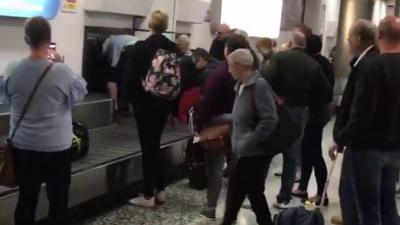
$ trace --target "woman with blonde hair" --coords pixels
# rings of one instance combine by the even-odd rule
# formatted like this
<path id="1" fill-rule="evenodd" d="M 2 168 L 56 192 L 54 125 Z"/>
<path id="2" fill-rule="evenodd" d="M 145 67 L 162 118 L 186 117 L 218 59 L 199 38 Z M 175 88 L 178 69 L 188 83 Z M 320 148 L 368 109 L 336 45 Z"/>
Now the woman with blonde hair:
<path id="1" fill-rule="evenodd" d="M 171 52 L 177 53 L 177 45 L 162 34 L 168 29 L 169 18 L 167 14 L 159 10 L 152 12 L 149 21 L 149 27 L 152 33 L 146 40 L 137 43 L 130 51 L 128 57 L 127 69 L 125 76 L 125 84 L 127 84 L 128 98 L 134 110 L 140 141 L 142 153 L 142 161 L 144 185 L 142 196 L 129 200 L 130 204 L 137 206 L 154 208 L 156 204 L 161 204 L 166 201 L 165 190 L 165 166 L 166 161 L 164 153 L 160 150 L 160 142 L 162 133 L 170 113 L 171 102 L 165 99 L 156 97 L 145 91 L 142 85 L 142 80 L 144 80 L 151 66 L 154 57 L 158 49 L 162 49 Z"/>

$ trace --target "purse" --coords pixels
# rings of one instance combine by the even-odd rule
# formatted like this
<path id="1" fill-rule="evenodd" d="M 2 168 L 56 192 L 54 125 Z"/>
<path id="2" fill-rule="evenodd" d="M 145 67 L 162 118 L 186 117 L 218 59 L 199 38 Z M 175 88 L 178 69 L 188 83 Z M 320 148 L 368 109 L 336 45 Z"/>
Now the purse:
<path id="1" fill-rule="evenodd" d="M 199 145 L 207 151 L 216 152 L 225 152 L 230 150 L 230 134 L 231 128 L 230 124 L 226 122 L 223 122 L 218 125 L 211 125 L 207 127 L 200 131 L 199 136 L 200 140 Z M 189 128 L 193 136 L 195 136 L 195 122 L 194 124 L 195 116 L 195 110 L 193 106 L 189 111 Z"/>
<path id="2" fill-rule="evenodd" d="M 10 138 L 7 139 L 5 145 L 2 147 L 0 147 L 0 186 L 5 186 L 10 188 L 14 188 L 18 186 L 16 169 L 15 164 L 15 160 L 12 141 L 15 136 L 16 132 L 20 126 L 21 122 L 22 122 L 33 99 L 40 85 L 45 77 L 53 66 L 52 62 L 44 71 L 36 83 L 25 105 L 24 106 L 20 116 L 11 134 Z"/>
<path id="3" fill-rule="evenodd" d="M 277 102 L 276 105 L 278 117 L 279 118 L 275 128 L 274 129 L 267 139 L 261 142 L 260 145 L 265 148 L 266 151 L 268 151 L 268 155 L 272 157 L 281 153 L 290 148 L 301 135 L 302 131 L 302 127 L 295 123 L 291 118 L 288 111 L 286 106 Z M 252 104 L 253 111 L 258 115 L 259 110 L 256 102 L 256 92 L 254 87 L 253 91 Z M 259 118 L 255 119 L 255 124 L 259 123 Z"/>
<path id="4" fill-rule="evenodd" d="M 228 150 L 229 146 L 230 126 L 228 125 L 219 125 L 215 126 L 211 126 L 204 129 L 200 132 L 200 143 L 207 151 L 216 152 L 224 152 Z"/>

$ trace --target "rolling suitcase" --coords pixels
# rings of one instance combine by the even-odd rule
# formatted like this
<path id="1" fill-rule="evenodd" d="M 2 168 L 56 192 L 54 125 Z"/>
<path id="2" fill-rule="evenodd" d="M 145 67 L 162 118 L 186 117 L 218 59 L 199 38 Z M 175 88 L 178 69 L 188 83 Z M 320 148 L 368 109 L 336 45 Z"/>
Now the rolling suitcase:
<path id="1" fill-rule="evenodd" d="M 274 225 L 323 225 L 325 224 L 323 215 L 320 207 L 316 207 L 312 205 L 307 205 L 307 202 L 305 206 L 295 207 L 287 209 L 276 215 L 274 219 Z M 322 204 L 325 200 L 330 181 L 332 177 L 334 169 L 336 165 L 337 159 L 333 161 L 333 162 L 329 172 L 328 178 L 326 182 L 323 194 L 323 199 L 321 200 Z"/>
<path id="2" fill-rule="evenodd" d="M 198 190 L 204 190 L 207 186 L 207 180 L 205 160 L 205 152 L 200 143 L 194 143 L 194 138 L 191 138 L 188 142 L 186 150 L 186 157 L 188 168 L 188 172 L 189 184 L 190 188 Z M 194 111 L 192 107 L 188 112 L 189 116 L 189 127 L 191 131 L 192 136 L 194 137 L 195 133 L 194 128 L 194 121 L 193 117 Z"/>

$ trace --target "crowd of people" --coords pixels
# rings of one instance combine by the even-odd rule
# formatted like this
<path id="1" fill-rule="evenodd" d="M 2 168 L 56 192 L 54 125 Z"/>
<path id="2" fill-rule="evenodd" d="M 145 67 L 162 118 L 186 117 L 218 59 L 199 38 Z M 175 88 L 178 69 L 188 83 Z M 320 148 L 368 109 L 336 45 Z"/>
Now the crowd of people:
<path id="1" fill-rule="evenodd" d="M 264 194 L 269 167 L 274 156 L 263 143 L 270 137 L 280 120 L 279 108 L 284 109 L 292 122 L 303 131 L 290 147 L 282 150 L 283 160 L 281 186 L 273 206 L 281 210 L 293 207 L 292 196 L 327 206 L 330 200 L 324 194 L 324 187 L 327 180 L 327 170 L 321 145 L 324 128 L 334 114 L 333 93 L 335 78 L 332 63 L 321 54 L 322 44 L 321 38 L 303 25 L 292 30 L 290 39 L 278 50 L 275 40 L 266 38 L 258 39 L 254 49 L 245 31 L 231 28 L 225 24 L 219 26 L 216 36 L 209 51 L 202 48 L 191 49 L 189 36 L 180 36 L 175 43 L 162 34 L 168 29 L 168 15 L 158 10 L 151 14 L 149 21 L 150 35 L 146 40 L 137 42 L 131 37 L 126 37 L 133 43 L 127 48 L 122 77 L 128 101 L 133 107 L 142 150 L 144 187 L 143 194 L 128 201 L 131 205 L 153 208 L 167 201 L 165 192 L 166 184 L 165 176 L 166 158 L 160 147 L 161 136 L 168 119 L 171 115 L 183 122 L 188 122 L 188 110 L 194 108 L 196 140 L 201 142 L 205 132 L 217 127 L 230 127 L 220 135 L 226 144 L 218 148 L 204 147 L 207 181 L 207 196 L 205 208 L 200 214 L 210 220 L 216 220 L 216 209 L 222 188 L 223 178 L 226 174 L 229 180 L 223 225 L 233 224 L 244 201 L 247 196 L 259 225 L 273 225 L 272 217 Z M 345 153 L 339 190 L 342 213 L 342 223 L 346 225 L 400 225 L 395 198 L 400 165 L 400 65 L 400 18 L 389 16 L 381 21 L 377 28 L 368 20 L 358 20 L 349 31 L 348 44 L 354 58 L 350 63 L 352 68 L 336 118 L 333 134 L 335 142 L 329 152 L 332 159 L 337 158 L 337 152 Z M 20 188 L 18 203 L 15 215 L 16 225 L 33 225 L 41 183 L 46 183 L 50 206 L 49 221 L 52 225 L 67 224 L 68 194 L 71 177 L 71 165 L 69 153 L 72 125 L 71 110 L 74 103 L 81 101 L 86 93 L 85 82 L 81 77 L 74 75 L 68 67 L 57 59 L 53 62 L 47 59 L 48 46 L 51 41 L 51 25 L 42 17 L 33 17 L 25 23 L 25 39 L 32 52 L 27 58 L 11 64 L 0 79 L 0 100 L 11 104 L 11 131 L 17 125 L 27 101 L 33 101 L 24 121 L 12 141 L 16 159 L 18 181 Z M 168 99 L 153 95 L 142 84 L 154 65 L 154 54 L 160 50 L 179 56 L 180 93 L 176 99 Z M 309 198 L 308 185 L 313 169 L 317 180 L 317 194 Z M 35 83 L 41 76 L 45 76 L 34 99 L 28 100 Z M 301 170 L 300 184 L 295 189 L 296 175 Z"/>

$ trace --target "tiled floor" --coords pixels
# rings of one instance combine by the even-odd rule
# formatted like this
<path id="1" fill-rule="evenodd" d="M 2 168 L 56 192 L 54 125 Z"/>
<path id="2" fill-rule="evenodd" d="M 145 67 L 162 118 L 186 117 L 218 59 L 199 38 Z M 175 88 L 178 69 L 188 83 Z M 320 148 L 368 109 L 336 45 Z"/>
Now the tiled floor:
<path id="1" fill-rule="evenodd" d="M 168 204 L 154 210 L 142 209 L 129 206 L 128 205 L 100 216 L 96 219 L 90 220 L 81 225 L 161 225 L 209 225 L 219 224 L 224 208 L 223 204 L 226 192 L 225 188 L 222 193 L 217 215 L 219 219 L 217 222 L 207 222 L 198 215 L 205 200 L 205 192 L 194 191 L 187 188 L 187 181 L 182 181 L 171 186 L 168 190 Z M 337 192 L 338 188 L 339 175 L 341 164 L 341 158 L 340 158 L 334 171 L 333 178 L 329 190 L 330 204 L 328 208 L 323 210 L 324 215 L 327 222 L 326 224 L 330 224 L 330 218 L 340 212 L 338 196 Z M 272 175 L 273 171 L 281 165 L 281 160 L 278 156 L 272 163 L 270 173 L 266 183 L 266 193 L 268 201 L 271 207 L 280 185 L 280 179 Z M 238 225 L 256 225 L 255 217 L 251 210 L 242 209 L 238 218 Z M 332 123 L 326 127 L 326 132 L 323 143 L 324 149 L 327 149 L 331 142 L 331 138 L 330 134 L 332 129 Z M 310 183 L 309 193 L 312 195 L 317 191 L 314 178 Z M 331 164 L 327 156 L 328 168 Z M 270 207 L 273 213 L 279 212 Z M 300 205 L 300 200 L 296 202 Z"/>

